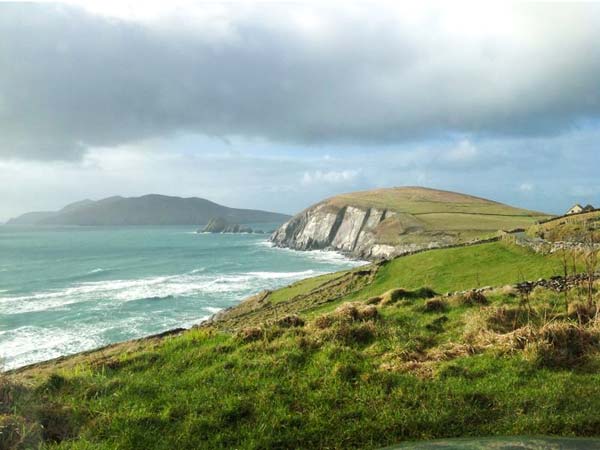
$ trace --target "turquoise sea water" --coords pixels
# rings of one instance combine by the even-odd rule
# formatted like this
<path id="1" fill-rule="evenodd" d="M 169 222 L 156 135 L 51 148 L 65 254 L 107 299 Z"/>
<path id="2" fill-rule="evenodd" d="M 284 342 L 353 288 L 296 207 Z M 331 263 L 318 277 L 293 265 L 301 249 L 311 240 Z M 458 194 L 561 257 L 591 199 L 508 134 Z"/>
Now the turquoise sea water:
<path id="1" fill-rule="evenodd" d="M 351 267 L 361 263 L 330 252 L 298 252 L 270 247 L 267 235 L 253 234 L 195 234 L 192 227 L 140 227 L 106 228 L 99 227 L 25 228 L 0 226 L 0 354 L 4 370 L 116 342 L 152 334 L 177 327 L 188 327 L 260 290 L 286 285 L 298 279 Z M 272 229 L 276 224 L 264 227 Z"/>

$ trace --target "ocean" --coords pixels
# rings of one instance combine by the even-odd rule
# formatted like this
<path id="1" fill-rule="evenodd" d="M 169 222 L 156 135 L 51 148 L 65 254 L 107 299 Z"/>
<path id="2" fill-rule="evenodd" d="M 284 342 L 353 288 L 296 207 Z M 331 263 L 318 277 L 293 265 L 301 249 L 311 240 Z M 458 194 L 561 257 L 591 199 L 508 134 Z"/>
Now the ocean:
<path id="1" fill-rule="evenodd" d="M 2 226 L 0 233 L 0 367 L 5 370 L 130 339 L 142 337 L 178 327 L 189 327 L 206 319 L 221 309 L 235 305 L 246 297 L 261 290 L 283 286 L 300 279 L 357 266 L 363 262 L 350 260 L 336 253 L 320 251 L 303 252 L 274 248 L 268 243 L 268 234 L 197 234 L 192 227 L 87 227 L 31 228 Z M 261 226 L 266 230 L 275 228 L 276 224 Z"/>

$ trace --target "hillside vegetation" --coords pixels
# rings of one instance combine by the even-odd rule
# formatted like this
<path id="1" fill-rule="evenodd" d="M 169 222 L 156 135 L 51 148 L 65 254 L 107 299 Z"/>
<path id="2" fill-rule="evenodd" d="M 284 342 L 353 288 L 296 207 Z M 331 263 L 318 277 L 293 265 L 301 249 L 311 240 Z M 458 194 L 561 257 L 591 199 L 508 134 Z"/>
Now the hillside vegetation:
<path id="1" fill-rule="evenodd" d="M 3 444 L 8 448 L 41 446 L 59 449 L 333 448 L 376 448 L 407 440 L 460 436 L 523 435 L 593 436 L 600 428 L 599 328 L 593 309 L 581 302 L 581 288 L 575 287 L 565 293 L 539 288 L 526 294 L 513 287 L 514 283 L 561 273 L 559 259 L 535 254 L 518 247 L 499 242 L 467 247 L 432 251 L 302 281 L 274 292 L 263 292 L 222 315 L 220 321 L 173 335 L 130 342 L 26 368 L 5 376 L 2 398 Z M 483 285 L 498 286 L 484 291 L 466 290 Z"/>

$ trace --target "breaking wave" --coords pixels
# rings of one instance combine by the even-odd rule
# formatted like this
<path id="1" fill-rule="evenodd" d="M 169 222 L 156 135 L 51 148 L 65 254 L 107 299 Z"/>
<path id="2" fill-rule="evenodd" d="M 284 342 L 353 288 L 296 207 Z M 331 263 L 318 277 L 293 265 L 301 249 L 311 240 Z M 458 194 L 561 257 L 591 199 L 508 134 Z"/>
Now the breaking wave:
<path id="1" fill-rule="evenodd" d="M 152 277 L 129 280 L 111 280 L 83 282 L 62 289 L 45 291 L 21 296 L 0 296 L 0 313 L 8 315 L 43 311 L 68 307 L 75 304 L 90 302 L 102 303 L 106 301 L 121 303 L 133 301 L 189 297 L 210 294 L 230 294 L 234 297 L 248 295 L 257 290 L 277 287 L 285 280 L 295 280 L 325 273 L 313 270 L 292 272 L 280 272 L 264 271 L 217 275 L 209 275 L 194 271 L 181 275 Z"/>

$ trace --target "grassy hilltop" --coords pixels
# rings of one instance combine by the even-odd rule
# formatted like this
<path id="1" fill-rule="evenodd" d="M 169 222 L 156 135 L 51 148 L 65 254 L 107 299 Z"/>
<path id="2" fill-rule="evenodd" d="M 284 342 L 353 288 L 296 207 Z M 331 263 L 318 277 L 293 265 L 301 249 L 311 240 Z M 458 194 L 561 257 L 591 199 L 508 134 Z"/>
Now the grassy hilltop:
<path id="1" fill-rule="evenodd" d="M 501 242 L 452 249 L 437 250 L 302 281 L 277 291 L 261 293 L 224 314 L 220 322 L 170 336 L 129 342 L 20 370 L 8 377 L 1 393 L 5 446 L 9 441 L 60 449 L 331 448 L 375 448 L 407 440 L 459 436 L 506 435 L 541 435 L 589 436 L 600 434 L 599 329 L 591 311 L 581 304 L 579 287 L 565 295 L 537 287 L 526 299 L 512 285 L 523 280 L 547 277 L 563 272 L 558 257 L 541 255 Z M 480 293 L 470 291 L 442 295 L 486 285 L 498 286 Z"/>

